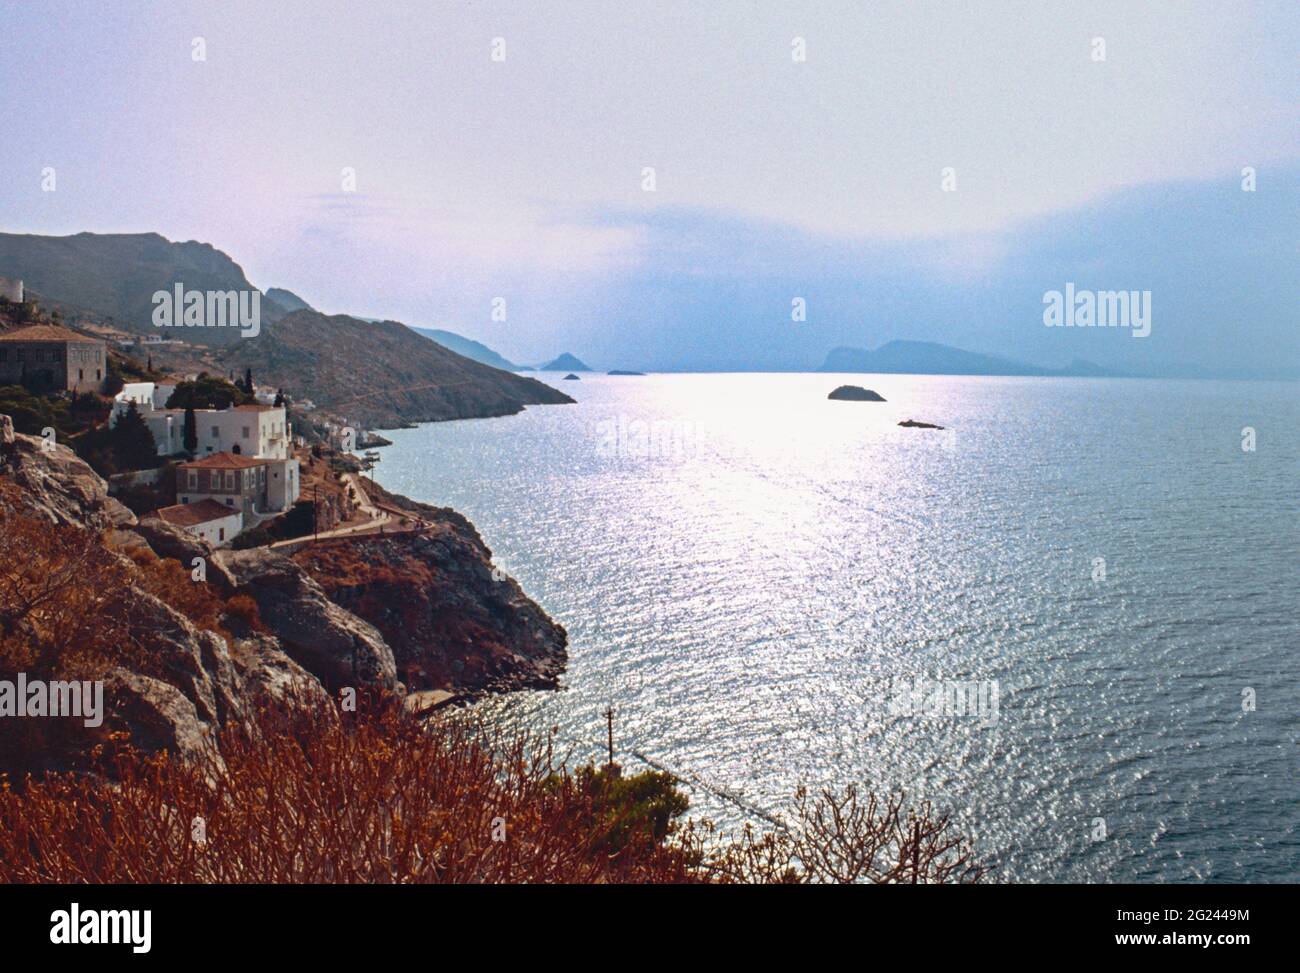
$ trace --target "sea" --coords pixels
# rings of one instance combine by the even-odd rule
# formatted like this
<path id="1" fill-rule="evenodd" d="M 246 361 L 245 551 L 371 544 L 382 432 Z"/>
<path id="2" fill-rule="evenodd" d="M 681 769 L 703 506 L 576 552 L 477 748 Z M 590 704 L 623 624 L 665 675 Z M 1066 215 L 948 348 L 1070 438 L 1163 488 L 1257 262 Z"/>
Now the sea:
<path id="1" fill-rule="evenodd" d="M 616 758 L 628 771 L 664 766 L 684 781 L 694 815 L 726 833 L 790 821 L 798 789 L 898 791 L 950 814 L 1000 882 L 1279 882 L 1300 880 L 1300 525 L 1300 385 L 1273 382 L 827 374 L 582 374 L 578 381 L 540 374 L 577 404 L 531 407 L 512 417 L 433 423 L 394 432 L 374 476 L 387 489 L 463 512 L 477 526 L 498 564 L 570 634 L 562 691 L 516 693 L 477 704 L 487 715 L 553 734 L 573 763 L 604 759 L 610 709 Z M 845 383 L 873 389 L 885 402 L 828 400 L 828 392 Z M 907 419 L 944 428 L 902 427 Z"/>

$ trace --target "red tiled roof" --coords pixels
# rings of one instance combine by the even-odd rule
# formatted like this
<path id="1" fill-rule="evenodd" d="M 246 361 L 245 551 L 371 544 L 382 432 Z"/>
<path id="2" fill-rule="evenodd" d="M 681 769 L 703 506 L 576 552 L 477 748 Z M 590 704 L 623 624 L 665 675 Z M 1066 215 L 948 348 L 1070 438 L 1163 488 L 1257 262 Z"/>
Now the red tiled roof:
<path id="1" fill-rule="evenodd" d="M 218 452 L 197 460 L 179 464 L 179 469 L 245 469 L 269 464 L 271 460 L 239 455 L 229 452 Z"/>
<path id="2" fill-rule="evenodd" d="M 94 338 L 83 335 L 63 327 L 47 324 L 36 324 L 7 331 L 0 333 L 0 341 L 8 341 L 12 342 L 23 341 L 58 342 L 103 343 L 101 339 Z"/>
<path id="3" fill-rule="evenodd" d="M 182 527 L 195 525 L 229 517 L 238 513 L 237 509 L 231 508 L 214 500 L 206 498 L 191 504 L 181 504 L 158 509 L 151 514 L 167 523 Z"/>

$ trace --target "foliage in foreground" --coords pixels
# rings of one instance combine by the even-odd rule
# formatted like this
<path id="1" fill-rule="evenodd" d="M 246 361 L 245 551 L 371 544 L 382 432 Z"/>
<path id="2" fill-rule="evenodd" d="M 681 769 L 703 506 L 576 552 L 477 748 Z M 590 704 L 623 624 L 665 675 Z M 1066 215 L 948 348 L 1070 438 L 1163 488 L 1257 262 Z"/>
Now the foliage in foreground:
<path id="1" fill-rule="evenodd" d="M 359 718 L 330 711 L 306 718 L 267 712 L 252 731 L 231 731 L 221 737 L 221 755 L 201 764 L 119 753 L 109 775 L 55 775 L 0 792 L 0 882 L 76 882 L 645 883 L 865 881 L 973 881 L 981 875 L 965 843 L 949 833 L 948 821 L 923 807 L 909 814 L 900 799 L 859 801 L 855 795 L 802 801 L 797 833 L 756 836 L 748 831 L 733 845 L 705 841 L 707 829 L 669 823 L 685 799 L 656 774 L 635 775 L 616 787 L 606 771 L 555 772 L 549 748 L 523 735 L 502 736 L 460 719 L 424 725 L 393 704 L 379 704 L 372 715 Z"/>

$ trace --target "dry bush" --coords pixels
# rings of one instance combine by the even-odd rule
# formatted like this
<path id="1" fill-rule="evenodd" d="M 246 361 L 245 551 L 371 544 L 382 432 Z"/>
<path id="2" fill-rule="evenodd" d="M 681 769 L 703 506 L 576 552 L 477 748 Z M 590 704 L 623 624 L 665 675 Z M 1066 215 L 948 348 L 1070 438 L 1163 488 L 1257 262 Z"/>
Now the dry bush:
<path id="1" fill-rule="evenodd" d="M 825 790 L 812 800 L 803 789 L 797 794 L 797 821 L 789 830 L 760 835 L 747 827 L 740 840 L 712 856 L 706 866 L 723 881 L 754 883 L 915 884 L 976 883 L 986 875 L 989 868 L 975 859 L 970 841 L 954 831 L 949 814 L 937 814 L 928 800 L 910 808 L 901 791 L 882 798 L 871 792 L 862 798 L 852 784 L 841 794 Z"/>
<path id="2" fill-rule="evenodd" d="M 118 757 L 114 784 L 98 777 L 63 775 L 0 794 L 0 882 L 316 882 L 363 883 L 424 882 L 678 882 L 697 880 L 682 847 L 634 841 L 614 855 L 597 849 L 598 833 L 580 824 L 593 816 L 589 797 L 570 777 L 559 787 L 550 778 L 547 752 L 521 736 L 495 740 L 469 726 L 449 723 L 430 730 L 390 705 L 351 726 L 323 715 L 304 724 L 266 713 L 255 734 L 228 732 L 221 739 L 225 768 L 158 758 Z M 202 818 L 205 842 L 195 841 L 194 818 Z"/>
<path id="3" fill-rule="evenodd" d="M 552 773 L 549 748 L 523 735 L 500 736 L 461 719 L 425 725 L 385 703 L 371 717 L 340 719 L 325 713 L 295 722 L 282 714 L 264 714 L 252 731 L 228 730 L 220 740 L 225 766 L 127 754 L 115 758 L 112 776 L 54 775 L 21 790 L 0 792 L 0 882 L 436 883 L 645 883 L 977 880 L 982 870 L 971 864 L 963 843 L 948 835 L 948 818 L 904 813 L 901 798 L 882 803 L 850 797 L 800 802 L 805 830 L 796 835 L 748 836 L 738 844 L 706 853 L 703 836 L 691 825 L 630 833 L 611 847 L 609 794 L 593 794 L 590 776 Z M 643 810 L 632 809 L 625 820 L 636 821 Z"/>
<path id="4" fill-rule="evenodd" d="M 187 618 L 198 628 L 216 632 L 229 642 L 233 637 L 224 624 L 224 616 L 229 608 L 211 584 L 196 582 L 192 579 L 189 569 L 176 560 L 159 558 L 150 551 L 137 549 L 129 552 L 129 557 L 136 569 L 129 579 L 136 587 L 156 597 Z"/>
<path id="5" fill-rule="evenodd" d="M 124 566 L 93 533 L 73 526 L 59 526 L 0 507 L 0 672 L 26 671 L 30 676 L 45 678 L 56 674 L 83 677 L 101 672 L 114 656 L 123 634 L 124 618 L 112 608 L 120 598 L 124 580 Z"/>

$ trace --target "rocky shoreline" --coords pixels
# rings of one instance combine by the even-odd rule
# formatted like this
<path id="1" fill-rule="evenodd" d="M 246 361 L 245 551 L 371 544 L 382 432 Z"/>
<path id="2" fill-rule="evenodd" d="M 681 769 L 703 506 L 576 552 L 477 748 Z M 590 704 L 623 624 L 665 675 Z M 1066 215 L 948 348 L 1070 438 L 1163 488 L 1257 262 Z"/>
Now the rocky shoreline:
<path id="1" fill-rule="evenodd" d="M 424 531 L 325 539 L 287 554 L 267 548 L 213 551 L 205 542 L 158 520 L 140 520 L 108 494 L 106 482 L 63 445 L 47 451 L 37 438 L 9 432 L 0 457 L 0 518 L 30 518 L 45 529 L 80 528 L 99 536 L 118 563 L 130 641 L 148 647 L 149 665 L 117 661 L 105 675 L 106 714 L 102 727 L 82 732 L 79 723 L 59 741 L 50 741 L 23 766 L 0 767 L 9 773 L 83 767 L 94 747 L 122 733 L 139 749 L 193 756 L 214 746 L 216 731 L 245 720 L 259 707 L 317 708 L 346 689 L 380 689 L 403 696 L 410 692 L 462 701 L 519 689 L 556 689 L 567 660 L 565 631 L 491 562 L 491 552 L 464 516 L 382 491 L 384 501 L 419 514 L 428 525 Z M 225 607 L 224 634 L 199 626 L 185 614 L 186 606 L 151 595 L 133 581 L 139 563 L 159 559 L 176 560 L 192 580 Z M 256 623 L 241 623 L 249 599 L 256 604 Z"/>

